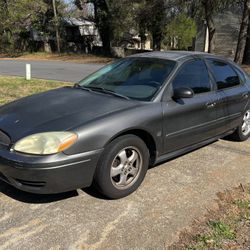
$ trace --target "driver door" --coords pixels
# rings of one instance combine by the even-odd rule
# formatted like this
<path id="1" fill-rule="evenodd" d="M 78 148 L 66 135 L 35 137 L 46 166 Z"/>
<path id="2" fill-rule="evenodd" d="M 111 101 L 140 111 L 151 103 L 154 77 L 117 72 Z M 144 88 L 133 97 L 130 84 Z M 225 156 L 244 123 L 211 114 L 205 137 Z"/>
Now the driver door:
<path id="1" fill-rule="evenodd" d="M 201 142 L 220 134 L 221 130 L 225 129 L 223 124 L 218 118 L 225 116 L 225 111 L 220 94 L 215 91 L 205 62 L 201 59 L 193 59 L 193 60 L 186 62 L 180 69 L 175 76 L 167 92 L 167 98 L 165 102 L 163 102 L 163 130 L 165 137 L 164 149 L 165 153 L 170 153 Z M 184 98 L 176 99 L 173 97 L 175 90 L 182 88 L 183 87 L 188 88 L 193 90 L 194 94 L 193 98 Z"/>

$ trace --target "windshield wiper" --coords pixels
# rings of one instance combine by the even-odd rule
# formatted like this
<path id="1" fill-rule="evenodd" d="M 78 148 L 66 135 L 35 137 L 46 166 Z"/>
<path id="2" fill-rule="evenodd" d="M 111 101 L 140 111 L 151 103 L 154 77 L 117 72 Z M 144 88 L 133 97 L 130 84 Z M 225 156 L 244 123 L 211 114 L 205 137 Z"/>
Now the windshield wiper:
<path id="1" fill-rule="evenodd" d="M 130 100 L 130 98 L 124 95 L 118 93 L 114 91 L 100 87 L 89 86 L 88 88 L 92 89 L 90 90 L 98 91 L 104 93 L 110 94 L 124 99 Z"/>
<path id="2" fill-rule="evenodd" d="M 102 87 L 90 86 L 82 86 L 78 84 L 76 84 L 75 87 L 80 88 L 85 90 L 94 91 L 100 92 L 103 93 L 110 94 L 114 96 L 129 100 L 130 100 L 130 98 L 126 96 L 122 95 L 111 90 L 106 89 Z"/>
<path id="3" fill-rule="evenodd" d="M 75 85 L 74 83 L 74 88 L 77 88 L 88 91 L 91 91 L 91 89 L 80 85 L 81 84 L 76 83 Z"/>

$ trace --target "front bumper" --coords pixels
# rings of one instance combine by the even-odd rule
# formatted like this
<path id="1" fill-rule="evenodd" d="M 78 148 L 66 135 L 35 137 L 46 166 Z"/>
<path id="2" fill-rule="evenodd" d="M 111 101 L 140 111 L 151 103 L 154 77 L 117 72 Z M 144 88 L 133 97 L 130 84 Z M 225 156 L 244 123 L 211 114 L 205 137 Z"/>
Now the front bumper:
<path id="1" fill-rule="evenodd" d="M 49 156 L 32 156 L 21 154 L 0 148 L 0 179 L 19 189 L 27 192 L 45 194 L 59 193 L 74 190 L 76 189 L 90 186 L 92 182 L 98 160 L 103 150 L 98 150 L 75 155 L 67 155 L 63 153 Z"/>

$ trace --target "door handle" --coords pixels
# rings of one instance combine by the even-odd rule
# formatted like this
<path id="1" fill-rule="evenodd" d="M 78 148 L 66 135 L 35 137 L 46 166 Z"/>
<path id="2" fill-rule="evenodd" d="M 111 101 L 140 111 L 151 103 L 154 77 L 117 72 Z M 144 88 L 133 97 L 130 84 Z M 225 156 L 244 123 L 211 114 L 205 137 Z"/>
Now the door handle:
<path id="1" fill-rule="evenodd" d="M 216 102 L 210 102 L 212 103 L 207 103 L 206 106 L 208 109 L 214 108 L 217 104 Z"/>

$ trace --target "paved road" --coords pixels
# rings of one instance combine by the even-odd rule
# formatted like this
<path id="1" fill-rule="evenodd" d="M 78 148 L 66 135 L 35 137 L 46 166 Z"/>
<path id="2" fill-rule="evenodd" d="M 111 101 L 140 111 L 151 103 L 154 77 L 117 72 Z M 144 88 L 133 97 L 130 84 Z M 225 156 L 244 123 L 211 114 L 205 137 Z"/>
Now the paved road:
<path id="1" fill-rule="evenodd" d="M 21 76 L 25 76 L 25 65 L 29 62 L 32 66 L 32 76 L 35 78 L 47 79 L 56 80 L 62 81 L 77 82 L 84 78 L 84 77 L 102 67 L 104 65 L 98 64 L 81 64 L 68 62 L 50 61 L 44 61 L 12 60 L 0 60 L 0 75 L 8 75 Z"/>
<path id="2" fill-rule="evenodd" d="M 216 193 L 242 184 L 250 183 L 250 166 L 249 162 L 250 148 L 250 141 L 243 143 L 238 143 L 221 140 L 208 146 L 149 170 L 146 179 L 140 189 L 129 197 L 115 201 L 104 200 L 90 189 L 82 191 L 72 192 L 63 195 L 41 196 L 28 194 L 18 191 L 4 183 L 0 182 L 0 249 L 26 250 L 87 249 L 164 249 L 178 238 L 178 233 L 184 228 L 190 226 L 193 221 L 208 212 L 208 209 L 216 207 Z"/>

